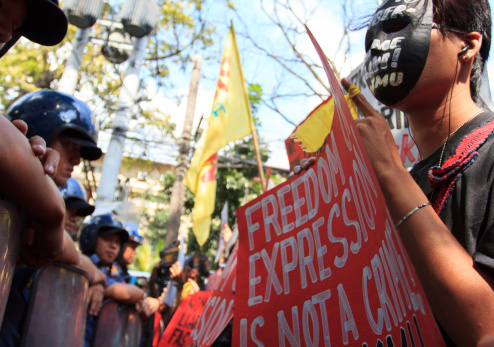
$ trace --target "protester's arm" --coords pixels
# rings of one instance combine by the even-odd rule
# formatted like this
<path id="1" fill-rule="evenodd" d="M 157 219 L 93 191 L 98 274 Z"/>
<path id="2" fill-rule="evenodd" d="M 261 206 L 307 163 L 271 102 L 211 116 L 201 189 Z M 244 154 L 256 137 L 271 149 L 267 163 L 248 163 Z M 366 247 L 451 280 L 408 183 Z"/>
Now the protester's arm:
<path id="1" fill-rule="evenodd" d="M 226 251 L 227 244 L 231 237 L 232 237 L 233 233 L 230 227 L 225 223 L 223 227 L 222 235 L 223 243 L 222 248 L 220 251 L 220 256 L 218 262 L 219 266 L 225 263 L 225 259 Z"/>
<path id="2" fill-rule="evenodd" d="M 476 267 L 472 258 L 456 240 L 431 207 L 427 206 L 417 211 L 399 227 L 399 233 L 417 273 L 436 318 L 457 345 L 474 346 L 483 336 L 494 334 L 494 281 L 491 277 Z M 427 198 L 401 163 L 392 135 L 384 118 L 368 104 L 360 93 L 353 100 L 366 119 L 357 121 L 357 128 L 365 146 L 385 198 L 388 208 L 395 223 L 417 206 L 427 202 Z M 341 82 L 347 90 L 350 82 L 345 80 Z"/>
<path id="3" fill-rule="evenodd" d="M 28 141 L 19 130 L 4 117 L 0 117 L 0 168 L 0 194 L 5 198 L 21 207 L 25 212 L 29 220 L 29 224 L 34 230 L 33 244 L 38 246 L 39 256 L 47 260 L 52 260 L 62 252 L 64 235 L 63 222 L 65 211 L 65 205 L 60 193 L 51 178 L 44 173 L 43 166 L 33 152 Z"/>
<path id="4" fill-rule="evenodd" d="M 110 284 L 104 291 L 104 296 L 124 304 L 131 304 L 135 303 L 144 298 L 144 292 L 137 286 L 125 283 L 117 283 Z"/>

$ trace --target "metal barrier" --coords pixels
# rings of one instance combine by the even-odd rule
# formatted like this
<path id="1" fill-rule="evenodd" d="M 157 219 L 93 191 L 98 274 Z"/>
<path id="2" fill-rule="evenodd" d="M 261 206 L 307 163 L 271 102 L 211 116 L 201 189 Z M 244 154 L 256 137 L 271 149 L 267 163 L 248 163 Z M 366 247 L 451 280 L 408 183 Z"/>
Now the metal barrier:
<path id="1" fill-rule="evenodd" d="M 0 199 L 0 267 L 1 271 L 0 276 L 0 327 L 2 323 L 6 305 L 8 298 L 13 277 L 15 266 L 18 259 L 20 242 L 23 224 L 19 208 L 9 202 Z"/>
<path id="2" fill-rule="evenodd" d="M 134 347 L 139 345 L 142 332 L 142 321 L 132 306 L 119 304 L 113 301 L 106 301 L 99 314 L 92 347 Z"/>
<path id="3" fill-rule="evenodd" d="M 87 273 L 78 267 L 63 264 L 51 264 L 37 271 L 32 284 L 27 314 L 20 345 L 24 347 L 47 346 L 56 347 L 60 346 L 83 347 L 86 319 L 86 304 L 88 292 L 88 280 Z"/>

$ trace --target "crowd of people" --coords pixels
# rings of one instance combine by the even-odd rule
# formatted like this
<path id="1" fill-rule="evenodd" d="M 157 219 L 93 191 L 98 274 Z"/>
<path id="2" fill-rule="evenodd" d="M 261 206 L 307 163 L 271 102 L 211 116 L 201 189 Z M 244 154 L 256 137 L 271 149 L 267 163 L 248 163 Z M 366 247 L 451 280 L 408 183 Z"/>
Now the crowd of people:
<path id="1" fill-rule="evenodd" d="M 487 0 L 388 0 L 381 3 L 369 24 L 365 41 L 366 55 L 364 75 L 376 98 L 384 104 L 405 113 L 422 160 L 409 171 L 403 167 L 386 120 L 358 93 L 352 98 L 365 118 L 357 120 L 356 124 L 388 206 L 447 344 L 465 346 L 492 346 L 494 331 L 494 219 L 493 173 L 494 116 L 479 97 L 481 77 L 491 44 L 491 10 Z M 149 283 L 132 277 L 128 270 L 143 239 L 138 225 L 126 222 L 114 213 L 93 216 L 84 226 L 83 219 L 93 214 L 95 207 L 89 204 L 84 187 L 70 176 L 82 159 L 97 160 L 103 153 L 98 147 L 94 116 L 89 107 L 74 97 L 49 89 L 27 94 L 16 101 L 0 119 L 0 197 L 21 206 L 27 220 L 22 236 L 22 244 L 0 332 L 0 345 L 17 347 L 21 337 L 34 274 L 40 268 L 54 262 L 75 265 L 87 273 L 89 286 L 85 346 L 93 343 L 95 325 L 104 300 L 109 299 L 125 305 L 133 305 L 145 323 L 159 311 L 162 315 L 163 326 L 167 324 L 181 301 L 203 289 L 211 267 L 209 260 L 202 254 L 191 254 L 183 263 L 162 261 L 155 266 Z M 41 45 L 56 45 L 64 39 L 67 29 L 67 19 L 55 0 L 2 0 L 0 8 L 0 56 L 5 55 L 21 36 Z M 400 42 L 400 73 L 394 65 L 383 60 L 384 42 Z M 169 308 L 162 299 L 169 281 L 173 281 L 178 291 L 174 302 Z M 343 79 L 342 86 L 347 90 L 354 88 L 349 80 Z"/>

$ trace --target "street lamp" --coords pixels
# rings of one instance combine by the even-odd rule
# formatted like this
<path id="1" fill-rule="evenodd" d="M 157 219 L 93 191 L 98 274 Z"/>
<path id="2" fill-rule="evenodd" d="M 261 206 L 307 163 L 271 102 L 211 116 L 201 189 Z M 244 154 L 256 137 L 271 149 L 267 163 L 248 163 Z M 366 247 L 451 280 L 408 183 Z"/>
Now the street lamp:
<path id="1" fill-rule="evenodd" d="M 156 0 L 127 0 L 123 6 L 120 15 L 121 20 L 125 30 L 127 32 L 132 36 L 139 38 L 149 35 L 157 24 L 159 19 L 159 8 L 155 1 Z"/>
<path id="2" fill-rule="evenodd" d="M 102 16 L 104 8 L 103 0 L 65 0 L 62 5 L 62 9 L 67 12 L 69 22 L 78 28 L 74 38 L 71 54 L 66 63 L 64 72 L 59 82 L 58 90 L 67 94 L 73 95 L 77 85 L 80 65 L 82 60 L 84 50 L 89 38 L 89 33 L 92 27 L 98 19 Z"/>
<path id="3" fill-rule="evenodd" d="M 96 23 L 97 19 L 101 18 L 104 8 L 104 4 L 102 0 L 65 0 L 62 5 L 62 9 L 67 12 L 69 22 L 77 27 L 82 29 L 91 27 Z"/>
<path id="4" fill-rule="evenodd" d="M 117 104 L 118 112 L 117 110 L 113 124 L 113 130 L 108 149 L 104 158 L 103 162 L 101 178 L 97 192 L 96 204 L 114 201 L 115 189 L 121 165 L 127 130 L 132 116 L 132 108 L 136 103 L 137 97 L 141 83 L 139 75 L 141 66 L 144 60 L 147 43 L 149 39 L 148 35 L 152 32 L 159 19 L 159 8 L 154 0 L 126 0 L 120 13 L 120 18 L 125 31 L 133 37 L 133 49 L 130 57 Z"/>

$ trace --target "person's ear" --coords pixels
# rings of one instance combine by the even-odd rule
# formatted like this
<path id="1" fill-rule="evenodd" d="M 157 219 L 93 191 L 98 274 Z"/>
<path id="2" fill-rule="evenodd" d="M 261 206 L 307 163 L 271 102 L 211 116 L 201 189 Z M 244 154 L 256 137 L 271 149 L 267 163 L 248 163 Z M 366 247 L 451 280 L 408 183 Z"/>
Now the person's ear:
<path id="1" fill-rule="evenodd" d="M 477 32 L 472 32 L 465 35 L 464 46 L 460 52 L 459 59 L 464 61 L 468 61 L 472 59 L 479 53 L 482 43 L 482 35 Z"/>

